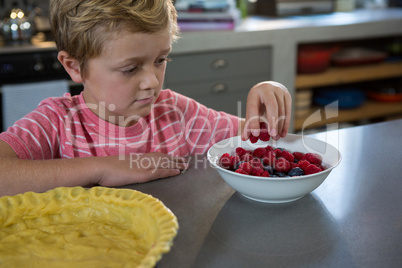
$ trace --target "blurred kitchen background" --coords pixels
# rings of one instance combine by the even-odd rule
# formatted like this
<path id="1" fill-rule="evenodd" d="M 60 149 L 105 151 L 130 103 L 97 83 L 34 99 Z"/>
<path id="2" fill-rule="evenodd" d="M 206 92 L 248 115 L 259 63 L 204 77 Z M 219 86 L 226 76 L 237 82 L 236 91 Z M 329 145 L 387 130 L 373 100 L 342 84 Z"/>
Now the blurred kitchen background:
<path id="1" fill-rule="evenodd" d="M 207 1 L 187 0 L 178 0 L 174 2 L 178 12 L 178 21 L 182 32 L 181 37 L 173 46 L 172 56 L 173 62 L 169 62 L 164 86 L 191 97 L 212 108 L 243 116 L 245 115 L 245 101 L 249 90 L 255 83 L 266 80 L 275 80 L 286 85 L 293 97 L 292 132 L 314 132 L 393 119 L 402 118 L 402 0 L 211 0 Z M 79 95 L 83 86 L 73 83 L 56 59 L 57 53 L 48 22 L 48 0 L 22 0 L 18 1 L 0 0 L 0 129 L 4 130 L 18 119 L 36 107 L 40 100 L 50 96 L 59 96 L 67 92 Z"/>

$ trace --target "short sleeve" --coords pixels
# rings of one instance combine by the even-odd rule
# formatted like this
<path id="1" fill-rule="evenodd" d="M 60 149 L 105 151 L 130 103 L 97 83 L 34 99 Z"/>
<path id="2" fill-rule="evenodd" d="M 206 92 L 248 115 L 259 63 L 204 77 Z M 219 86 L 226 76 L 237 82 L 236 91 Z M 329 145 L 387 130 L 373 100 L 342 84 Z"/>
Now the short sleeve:
<path id="1" fill-rule="evenodd" d="M 62 124 L 63 120 L 61 116 L 57 111 L 56 105 L 52 105 L 47 101 L 43 101 L 36 109 L 17 121 L 4 132 L 0 134 L 0 139 L 8 143 L 12 148 L 20 159 L 25 159 L 40 160 L 58 158 L 60 154 L 59 151 L 60 143 L 59 132 L 58 130 Z"/>

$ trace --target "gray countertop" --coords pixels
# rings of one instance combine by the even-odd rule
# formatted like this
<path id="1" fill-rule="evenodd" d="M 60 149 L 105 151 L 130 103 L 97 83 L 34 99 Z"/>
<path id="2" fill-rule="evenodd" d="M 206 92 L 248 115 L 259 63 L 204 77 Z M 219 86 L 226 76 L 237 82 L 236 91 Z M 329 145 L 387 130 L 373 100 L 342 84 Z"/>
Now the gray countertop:
<path id="1" fill-rule="evenodd" d="M 402 263 L 402 185 L 401 146 L 402 120 L 319 133 L 311 136 L 331 143 L 341 151 L 342 161 L 316 190 L 297 201 L 283 204 L 265 204 L 249 200 L 233 190 L 221 179 L 216 170 L 210 167 L 204 156 L 193 157 L 191 169 L 178 176 L 143 184 L 132 185 L 125 187 L 148 193 L 159 199 L 176 214 L 179 222 L 179 232 L 169 253 L 165 254 L 157 267 L 346 267 L 400 267 Z"/>

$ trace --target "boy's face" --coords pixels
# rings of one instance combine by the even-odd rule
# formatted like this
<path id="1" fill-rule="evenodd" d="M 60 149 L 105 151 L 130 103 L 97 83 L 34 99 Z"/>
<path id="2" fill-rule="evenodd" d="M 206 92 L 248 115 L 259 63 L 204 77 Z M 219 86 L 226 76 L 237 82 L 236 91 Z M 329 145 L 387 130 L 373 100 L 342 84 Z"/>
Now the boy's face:
<path id="1" fill-rule="evenodd" d="M 152 105 L 156 100 L 159 95 L 163 82 L 165 73 L 167 57 L 171 50 L 171 36 L 169 31 L 165 30 L 157 33 L 133 33 L 124 31 L 112 35 L 111 40 L 107 41 L 101 55 L 88 61 L 87 77 L 83 80 L 84 88 L 84 98 L 87 104 L 97 104 L 89 106 L 98 116 L 112 123 L 122 126 L 129 126 L 134 124 L 141 117 L 147 116 L 150 113 Z"/>

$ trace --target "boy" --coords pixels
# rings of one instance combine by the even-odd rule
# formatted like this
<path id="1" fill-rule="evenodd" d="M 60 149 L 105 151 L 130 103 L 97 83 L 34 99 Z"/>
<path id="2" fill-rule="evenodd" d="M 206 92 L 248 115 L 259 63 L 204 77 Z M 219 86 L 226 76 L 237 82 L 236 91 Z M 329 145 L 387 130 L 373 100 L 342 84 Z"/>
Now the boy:
<path id="1" fill-rule="evenodd" d="M 171 0 L 50 0 L 50 16 L 52 28 L 59 54 L 58 58 L 74 82 L 83 83 L 84 89 L 81 95 L 45 99 L 35 110 L 19 120 L 5 132 L 0 134 L 0 184 L 0 195 L 11 195 L 28 191 L 44 191 L 60 186 L 88 186 L 92 185 L 117 186 L 147 181 L 177 175 L 188 166 L 184 157 L 194 154 L 203 153 L 214 143 L 234 135 L 241 134 L 243 139 L 247 139 L 251 133 L 257 137 L 259 133 L 259 116 L 265 114 L 268 122 L 270 135 L 275 139 L 286 136 L 289 127 L 291 100 L 286 87 L 274 82 L 265 82 L 258 84 L 251 89 L 247 101 L 246 120 L 209 109 L 193 100 L 167 89 L 161 89 L 172 42 L 176 39 L 178 32 L 175 10 Z"/>

